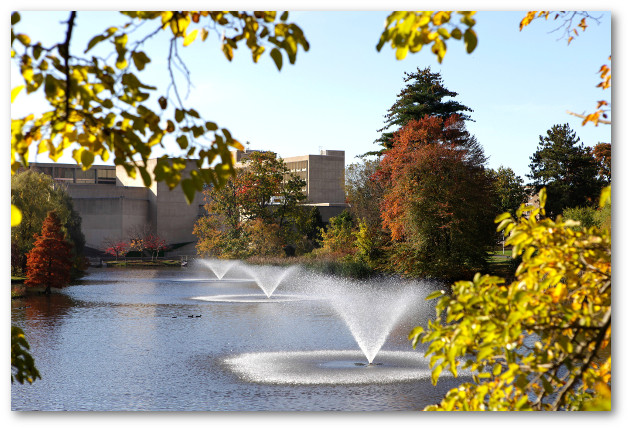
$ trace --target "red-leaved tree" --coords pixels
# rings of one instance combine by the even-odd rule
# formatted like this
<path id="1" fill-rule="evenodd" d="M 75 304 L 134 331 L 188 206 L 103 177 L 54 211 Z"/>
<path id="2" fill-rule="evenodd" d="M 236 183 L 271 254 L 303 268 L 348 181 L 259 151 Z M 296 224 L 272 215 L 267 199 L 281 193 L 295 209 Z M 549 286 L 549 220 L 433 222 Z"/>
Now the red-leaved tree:
<path id="1" fill-rule="evenodd" d="M 119 256 L 126 254 L 130 247 L 129 243 L 128 243 L 124 241 L 118 241 L 113 243 L 107 248 L 105 250 L 106 253 L 115 256 L 117 261 Z"/>
<path id="2" fill-rule="evenodd" d="M 158 256 L 159 252 L 166 250 L 168 248 L 165 240 L 157 235 L 150 234 L 143 240 L 144 248 L 150 251 L 152 257 L 152 261 Z"/>
<path id="3" fill-rule="evenodd" d="M 493 224 L 492 187 L 488 176 L 483 169 L 486 161 L 482 148 L 474 137 L 469 134 L 460 118 L 454 115 L 446 119 L 435 117 L 425 117 L 419 120 L 413 120 L 394 134 L 393 147 L 386 152 L 376 176 L 385 190 L 380 212 L 384 228 L 390 232 L 392 244 L 390 265 L 398 271 L 413 276 L 426 276 L 449 279 L 467 275 L 484 267 L 486 255 L 485 246 L 493 243 Z"/>
<path id="4" fill-rule="evenodd" d="M 50 211 L 43 223 L 40 235 L 35 235 L 34 247 L 27 255 L 27 279 L 25 283 L 27 287 L 45 286 L 45 293 L 50 294 L 52 287 L 59 288 L 66 286 L 70 280 L 70 272 L 72 265 L 71 246 L 65 238 L 59 218 L 55 212 Z"/>

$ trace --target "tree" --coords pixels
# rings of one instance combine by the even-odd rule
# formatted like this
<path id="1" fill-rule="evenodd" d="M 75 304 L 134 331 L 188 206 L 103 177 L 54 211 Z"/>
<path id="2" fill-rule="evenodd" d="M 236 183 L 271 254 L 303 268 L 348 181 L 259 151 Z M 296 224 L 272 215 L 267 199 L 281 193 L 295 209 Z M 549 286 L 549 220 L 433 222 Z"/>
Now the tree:
<path id="1" fill-rule="evenodd" d="M 81 229 L 81 217 L 74 209 L 71 198 L 63 186 L 55 183 L 51 177 L 45 174 L 31 170 L 27 170 L 11 177 L 11 202 L 22 209 L 23 218 L 21 224 L 11 227 L 12 257 L 16 262 L 15 270 L 25 271 L 26 255 L 33 247 L 34 235 L 40 232 L 45 218 L 50 211 L 55 211 L 60 220 L 62 227 L 72 246 L 72 256 L 74 263 L 73 271 L 78 271 L 78 262 L 82 257 L 85 243 L 85 239 Z"/>
<path id="2" fill-rule="evenodd" d="M 555 125 L 547 131 L 547 136 L 541 136 L 537 150 L 530 158 L 530 174 L 527 175 L 537 192 L 544 187 L 547 191 L 550 203 L 547 209 L 547 214 L 552 217 L 562 213 L 562 209 L 595 204 L 598 195 L 603 185 L 597 178 L 597 164 L 591 153 L 590 149 L 581 144 L 579 139 L 567 123 L 563 125 Z"/>
<path id="3" fill-rule="evenodd" d="M 331 253 L 341 255 L 339 256 L 351 255 L 356 252 L 355 239 L 354 233 L 355 229 L 354 221 L 351 214 L 346 209 L 338 216 L 330 218 L 327 228 L 321 230 L 321 248 L 320 253 Z"/>
<path id="4" fill-rule="evenodd" d="M 611 143 L 603 143 L 601 142 L 594 146 L 592 150 L 592 154 L 596 161 L 598 168 L 598 178 L 601 182 L 606 184 L 610 184 L 612 178 L 611 159 Z"/>
<path id="5" fill-rule="evenodd" d="M 497 198 L 497 213 L 509 212 L 514 216 L 521 204 L 526 202 L 528 197 L 527 191 L 524 185 L 524 180 L 519 176 L 509 167 L 500 166 L 497 170 L 489 169 L 488 172 L 491 177 Z"/>
<path id="6" fill-rule="evenodd" d="M 115 256 L 117 262 L 119 256 L 125 255 L 130 248 L 130 243 L 120 240 L 114 240 L 107 238 L 103 242 L 105 249 L 105 253 Z"/>
<path id="7" fill-rule="evenodd" d="M 354 163 L 349 165 L 346 169 L 346 183 L 345 187 L 347 204 L 349 204 L 349 211 L 355 219 L 362 219 L 371 227 L 380 227 L 381 222 L 380 215 L 380 204 L 383 198 L 384 190 L 381 183 L 375 178 L 381 162 L 377 159 L 370 160 L 368 159 L 362 159 L 361 163 Z"/>
<path id="8" fill-rule="evenodd" d="M 462 120 L 454 115 L 446 120 L 436 117 L 425 117 L 420 120 L 413 120 L 395 134 L 394 146 L 384 154 L 378 176 L 386 190 L 381 208 L 384 228 L 389 230 L 392 243 L 391 250 L 391 264 L 398 272 L 413 276 L 453 279 L 483 267 L 485 263 L 486 247 L 493 244 L 494 238 L 491 220 L 493 195 L 492 185 L 484 168 L 485 158 L 483 150 L 475 138 L 468 133 Z"/>
<path id="9" fill-rule="evenodd" d="M 246 165 L 238 171 L 236 177 L 230 180 L 222 188 L 210 187 L 204 191 L 206 203 L 205 207 L 206 215 L 197 221 L 193 232 L 198 236 L 197 250 L 204 255 L 221 255 L 229 251 L 229 255 L 238 255 L 243 256 L 257 253 L 246 242 L 248 236 L 264 237 L 251 229 L 250 223 L 260 221 L 268 228 L 274 231 L 278 239 L 273 241 L 287 245 L 298 240 L 299 231 L 297 227 L 298 220 L 302 217 L 302 209 L 298 204 L 307 198 L 302 191 L 305 181 L 290 173 L 283 160 L 268 152 L 255 152 L 250 154 Z"/>
<path id="10" fill-rule="evenodd" d="M 539 194 L 540 208 L 522 205 L 517 212 L 517 219 L 506 213 L 496 218 L 498 229 L 510 234 L 507 243 L 513 245 L 513 256 L 523 256 L 515 281 L 507 285 L 502 278 L 477 274 L 472 281 L 461 281 L 454 284 L 450 295 L 443 291 L 434 292 L 427 299 L 438 298 L 436 309 L 438 317 L 428 322 L 427 330 L 417 326 L 410 335 L 415 347 L 420 340 L 428 345 L 427 354 L 431 356 L 432 378 L 434 384 L 445 369 L 456 375 L 463 370 L 470 370 L 474 381 L 450 390 L 440 404 L 426 408 L 432 410 L 552 410 L 610 409 L 611 357 L 611 235 L 608 229 L 578 227 L 575 221 L 545 217 L 547 194 L 543 188 Z M 610 203 L 610 186 L 600 196 L 600 207 Z"/>
<path id="11" fill-rule="evenodd" d="M 34 245 L 32 249 L 27 256 L 27 279 L 25 283 L 26 287 L 45 286 L 45 294 L 51 294 L 51 288 L 61 288 L 67 285 L 70 280 L 70 271 L 72 266 L 71 251 L 71 246 L 66 240 L 64 236 L 59 218 L 55 212 L 50 211 L 42 226 L 41 234 L 36 237 Z"/>
<path id="12" fill-rule="evenodd" d="M 242 216 L 246 219 L 254 219 L 258 218 L 268 223 L 274 222 L 277 218 L 280 228 L 286 222 L 286 218 L 292 216 L 295 212 L 298 204 L 306 199 L 301 189 L 306 185 L 306 182 L 290 172 L 283 160 L 270 152 L 253 152 L 249 157 L 239 181 L 239 187 L 237 193 Z"/>
<path id="13" fill-rule="evenodd" d="M 385 116 L 385 126 L 377 131 L 383 134 L 376 140 L 383 148 L 376 154 L 382 154 L 385 150 L 390 149 L 393 143 L 393 133 L 397 130 L 387 131 L 395 127 L 402 128 L 412 119 L 418 120 L 426 116 L 435 116 L 445 119 L 454 114 L 458 114 L 461 120 L 471 120 L 470 116 L 465 113 L 473 110 L 454 100 L 442 100 L 446 97 L 455 98 L 458 94 L 444 87 L 440 73 L 432 73 L 429 66 L 422 70 L 418 68 L 416 72 L 410 73 L 405 72 L 404 80 L 406 85 L 397 96 L 396 102 L 390 108 Z"/>
<path id="14" fill-rule="evenodd" d="M 156 234 L 151 234 L 143 239 L 144 248 L 150 251 L 151 255 L 152 261 L 158 257 L 159 253 L 164 251 L 168 249 L 168 247 L 165 240 Z"/>

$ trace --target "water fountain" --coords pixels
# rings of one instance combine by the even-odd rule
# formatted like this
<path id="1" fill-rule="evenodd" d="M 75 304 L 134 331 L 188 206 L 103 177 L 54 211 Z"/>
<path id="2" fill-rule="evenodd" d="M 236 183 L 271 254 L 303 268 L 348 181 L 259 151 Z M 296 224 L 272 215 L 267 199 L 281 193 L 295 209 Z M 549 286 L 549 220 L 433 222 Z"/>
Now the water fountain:
<path id="1" fill-rule="evenodd" d="M 238 262 L 238 260 L 232 260 L 210 259 L 205 259 L 200 261 L 212 271 L 219 280 L 222 280 L 229 270 L 233 268 Z"/>
<path id="2" fill-rule="evenodd" d="M 371 365 L 387 338 L 392 329 L 402 316 L 409 311 L 418 302 L 419 286 L 414 287 L 399 280 L 389 279 L 380 279 L 360 282 L 348 279 L 325 277 L 320 277 L 317 281 L 319 289 L 346 324 L 367 360 L 367 364 Z"/>
<path id="3" fill-rule="evenodd" d="M 270 298 L 279 285 L 291 274 L 297 270 L 297 266 L 281 267 L 283 266 L 272 266 L 248 265 L 243 268 L 251 275 L 267 297 Z"/>
<path id="4" fill-rule="evenodd" d="M 417 324 L 425 313 L 421 306 L 429 307 L 423 299 L 429 291 L 425 285 L 384 278 L 362 282 L 334 277 L 311 274 L 299 278 L 297 284 L 301 284 L 304 293 L 326 302 L 342 318 L 359 347 L 359 350 L 330 350 L 255 352 L 226 357 L 224 364 L 243 379 L 251 382 L 271 384 L 382 384 L 430 378 L 429 360 L 419 351 L 380 350 L 395 327 L 401 328 L 401 321 L 406 317 L 410 317 L 413 309 L 413 324 Z M 407 334 L 414 325 L 404 329 Z"/>
<path id="5" fill-rule="evenodd" d="M 226 294 L 209 296 L 193 297 L 193 299 L 198 300 L 216 302 L 240 302 L 244 303 L 273 302 L 282 302 L 306 299 L 308 297 L 292 295 L 279 295 L 274 293 L 278 286 L 299 270 L 298 266 L 291 266 L 287 267 L 277 266 L 249 265 L 242 262 L 223 260 L 202 260 L 204 264 L 212 270 L 221 281 L 228 271 L 237 272 L 245 278 L 252 279 L 264 294 Z M 232 279 L 232 281 L 244 282 L 244 279 L 236 280 Z"/>

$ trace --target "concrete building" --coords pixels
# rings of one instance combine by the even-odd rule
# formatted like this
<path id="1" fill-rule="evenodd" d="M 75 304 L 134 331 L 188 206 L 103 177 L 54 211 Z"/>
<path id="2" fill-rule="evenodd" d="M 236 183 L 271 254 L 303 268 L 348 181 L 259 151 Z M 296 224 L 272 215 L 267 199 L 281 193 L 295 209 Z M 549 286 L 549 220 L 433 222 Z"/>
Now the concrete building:
<path id="1" fill-rule="evenodd" d="M 106 240 L 127 240 L 131 231 L 139 229 L 147 229 L 163 238 L 170 245 L 178 245 L 171 255 L 196 255 L 194 244 L 198 238 L 191 233 L 196 219 L 203 214 L 203 194 L 198 192 L 192 204 L 188 205 L 180 186 L 170 190 L 165 183 L 153 181 L 150 187 L 145 187 L 141 177 L 130 178 L 122 166 L 94 166 L 86 171 L 74 164 L 48 163 L 29 163 L 32 169 L 49 175 L 56 181 L 65 185 L 76 210 L 80 214 L 87 247 L 102 250 Z M 345 161 L 344 151 L 321 151 L 321 154 L 290 157 L 284 160 L 290 171 L 306 180 L 307 184 L 304 190 L 308 197 L 306 205 L 317 206 L 325 222 L 346 208 L 344 187 Z M 233 151 L 233 159 L 237 168 L 246 165 L 247 155 L 253 151 Z M 197 166 L 195 160 L 189 160 L 182 174 L 183 179 Z M 150 159 L 147 166 L 151 173 L 155 167 L 158 159 Z"/>
<path id="2" fill-rule="evenodd" d="M 171 245 L 180 245 L 174 253 L 189 255 L 195 253 L 194 244 L 197 238 L 192 233 L 194 222 L 202 212 L 203 198 L 202 193 L 197 193 L 192 204 L 188 205 L 180 187 L 170 190 L 166 184 L 153 181 L 151 187 L 145 187 L 139 174 L 135 179 L 128 176 L 124 168 L 120 166 L 94 166 L 85 172 L 78 165 L 54 163 L 29 163 L 32 169 L 52 176 L 55 181 L 63 183 L 72 199 L 75 208 L 82 218 L 82 228 L 88 248 L 103 249 L 105 240 L 125 240 L 133 230 L 148 230 L 164 239 Z M 182 175 L 185 178 L 187 173 L 196 166 L 195 160 L 190 160 Z M 158 159 L 148 160 L 148 170 L 152 172 Z"/>

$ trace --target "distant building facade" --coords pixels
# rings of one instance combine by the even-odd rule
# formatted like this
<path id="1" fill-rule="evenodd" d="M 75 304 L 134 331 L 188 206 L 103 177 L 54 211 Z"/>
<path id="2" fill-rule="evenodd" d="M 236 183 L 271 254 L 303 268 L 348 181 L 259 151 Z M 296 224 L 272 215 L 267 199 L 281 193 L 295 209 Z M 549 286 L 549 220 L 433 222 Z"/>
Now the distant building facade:
<path id="1" fill-rule="evenodd" d="M 195 222 L 203 213 L 203 193 L 196 193 L 193 203 L 188 205 L 180 186 L 170 190 L 165 183 L 153 181 L 150 187 L 145 187 L 141 177 L 130 178 L 122 166 L 96 166 L 84 171 L 76 164 L 44 163 L 30 163 L 30 168 L 51 176 L 56 182 L 64 184 L 73 201 L 75 210 L 80 214 L 87 247 L 102 250 L 106 240 L 126 240 L 134 229 L 145 228 L 165 239 L 168 245 L 179 245 L 171 254 L 180 255 L 196 254 L 194 245 L 197 239 L 192 233 Z M 344 188 L 345 160 L 344 151 L 321 151 L 320 155 L 307 155 L 283 159 L 290 171 L 308 182 L 304 190 L 307 197 L 306 205 L 318 207 L 324 221 L 346 209 Z M 251 150 L 232 152 L 236 168 L 244 166 Z M 181 177 L 186 177 L 196 166 L 195 160 L 189 160 Z M 149 159 L 147 166 L 151 173 L 158 159 Z"/>
<path id="2" fill-rule="evenodd" d="M 82 218 L 82 227 L 87 247 L 103 250 L 105 240 L 127 240 L 131 231 L 148 228 L 151 232 L 158 235 L 171 245 L 181 245 L 175 254 L 194 254 L 196 238 L 192 233 L 194 222 L 202 212 L 203 195 L 197 192 L 193 203 L 189 206 L 180 187 L 171 190 L 162 182 L 153 181 L 151 187 L 145 187 L 139 174 L 135 179 L 128 176 L 124 168 L 120 166 L 96 166 L 84 171 L 78 165 L 54 163 L 29 163 L 32 169 L 49 175 L 57 182 L 65 185 L 75 208 Z M 196 167 L 195 160 L 190 160 L 182 175 Z M 150 159 L 146 165 L 151 173 L 158 159 Z"/>
<path id="3" fill-rule="evenodd" d="M 282 158 L 290 172 L 307 182 L 302 191 L 308 196 L 304 205 L 318 207 L 324 221 L 327 222 L 331 217 L 339 215 L 348 206 L 345 201 L 345 150 L 322 150 L 316 155 L 306 155 Z M 246 150 L 244 151 L 232 151 L 232 158 L 236 167 L 244 167 L 250 154 L 254 152 L 266 152 L 259 150 Z"/>

